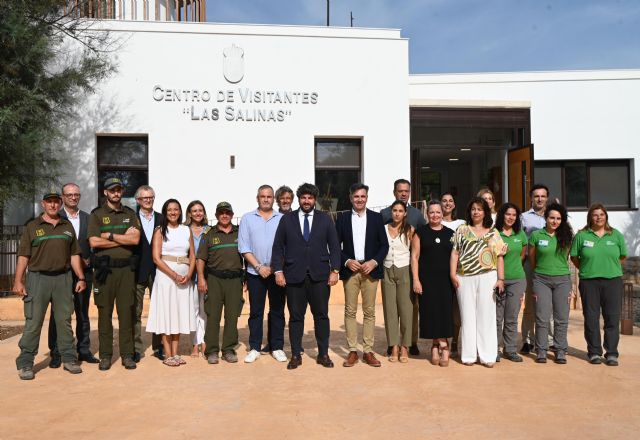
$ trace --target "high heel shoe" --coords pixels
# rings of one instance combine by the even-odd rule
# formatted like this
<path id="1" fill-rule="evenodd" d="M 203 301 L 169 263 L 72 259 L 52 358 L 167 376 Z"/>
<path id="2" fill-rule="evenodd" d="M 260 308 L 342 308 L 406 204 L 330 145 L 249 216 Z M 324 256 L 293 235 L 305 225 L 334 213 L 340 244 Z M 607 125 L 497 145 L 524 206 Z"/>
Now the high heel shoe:
<path id="1" fill-rule="evenodd" d="M 403 346 L 402 346 L 400 350 L 400 352 L 399 359 L 400 363 L 407 363 L 409 359 L 407 347 Z"/>
<path id="2" fill-rule="evenodd" d="M 440 350 L 441 357 L 439 361 L 439 366 L 442 367 L 447 367 L 449 364 L 450 355 L 450 351 L 448 346 L 442 346 L 440 347 L 441 351 Z"/>
<path id="3" fill-rule="evenodd" d="M 398 346 L 393 346 L 391 350 L 391 352 L 389 356 L 388 355 L 388 360 L 391 362 L 396 362 L 398 359 L 399 354 L 398 353 Z"/>
<path id="4" fill-rule="evenodd" d="M 435 366 L 439 364 L 440 360 L 440 349 L 439 345 L 432 345 L 431 352 L 431 364 Z"/>

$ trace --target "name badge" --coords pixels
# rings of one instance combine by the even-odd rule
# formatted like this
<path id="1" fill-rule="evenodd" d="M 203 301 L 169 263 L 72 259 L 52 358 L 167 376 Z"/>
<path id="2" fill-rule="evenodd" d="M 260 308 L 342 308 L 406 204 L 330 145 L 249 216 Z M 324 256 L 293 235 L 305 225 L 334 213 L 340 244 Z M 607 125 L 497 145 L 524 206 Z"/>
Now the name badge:
<path id="1" fill-rule="evenodd" d="M 586 240 L 583 243 L 584 247 L 588 247 L 590 248 L 594 247 L 594 242 Z"/>
<path id="2" fill-rule="evenodd" d="M 539 247 L 540 246 L 547 247 L 549 245 L 549 241 L 547 240 L 540 239 L 538 242 Z"/>

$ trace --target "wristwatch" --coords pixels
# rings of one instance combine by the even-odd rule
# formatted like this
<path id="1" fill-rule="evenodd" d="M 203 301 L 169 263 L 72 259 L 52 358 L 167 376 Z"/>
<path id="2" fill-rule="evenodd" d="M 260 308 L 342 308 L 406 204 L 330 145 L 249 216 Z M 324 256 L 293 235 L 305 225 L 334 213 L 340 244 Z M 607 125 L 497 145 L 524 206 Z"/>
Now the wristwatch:
<path id="1" fill-rule="evenodd" d="M 110 232 L 108 238 L 109 241 L 113 241 L 114 239 L 113 232 Z"/>
<path id="2" fill-rule="evenodd" d="M 332 269 L 332 272 L 336 274 L 339 274 L 340 270 L 338 269 Z"/>

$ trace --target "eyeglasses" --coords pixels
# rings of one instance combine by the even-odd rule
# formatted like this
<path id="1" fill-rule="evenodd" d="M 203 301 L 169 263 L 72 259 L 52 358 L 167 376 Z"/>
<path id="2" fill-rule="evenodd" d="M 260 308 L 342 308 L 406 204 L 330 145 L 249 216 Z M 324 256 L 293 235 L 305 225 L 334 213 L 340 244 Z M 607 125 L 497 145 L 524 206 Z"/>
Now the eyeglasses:
<path id="1" fill-rule="evenodd" d="M 81 196 L 81 194 L 77 193 L 70 193 L 66 194 L 63 194 L 64 197 L 71 198 L 80 198 Z"/>
<path id="2" fill-rule="evenodd" d="M 138 200 L 145 201 L 151 201 L 155 199 L 155 196 L 150 196 L 152 197 L 139 197 Z"/>

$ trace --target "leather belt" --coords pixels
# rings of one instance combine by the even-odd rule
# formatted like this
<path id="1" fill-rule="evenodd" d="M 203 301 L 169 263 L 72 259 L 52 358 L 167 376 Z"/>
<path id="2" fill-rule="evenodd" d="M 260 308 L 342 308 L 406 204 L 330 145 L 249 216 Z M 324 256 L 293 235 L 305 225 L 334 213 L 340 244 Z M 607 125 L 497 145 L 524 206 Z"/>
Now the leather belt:
<path id="1" fill-rule="evenodd" d="M 163 260 L 173 262 L 180 264 L 185 264 L 189 265 L 190 264 L 189 257 L 187 256 L 180 256 L 162 255 L 161 258 Z"/>

